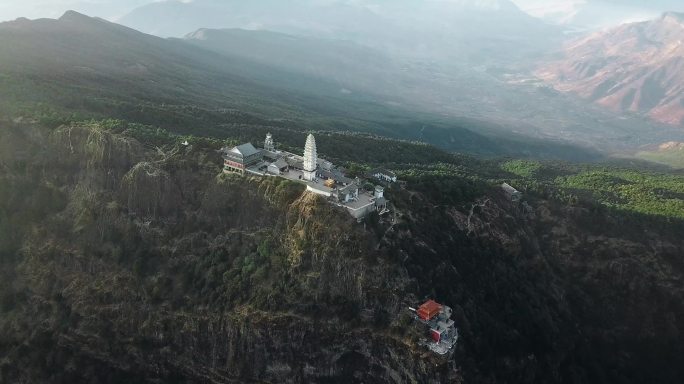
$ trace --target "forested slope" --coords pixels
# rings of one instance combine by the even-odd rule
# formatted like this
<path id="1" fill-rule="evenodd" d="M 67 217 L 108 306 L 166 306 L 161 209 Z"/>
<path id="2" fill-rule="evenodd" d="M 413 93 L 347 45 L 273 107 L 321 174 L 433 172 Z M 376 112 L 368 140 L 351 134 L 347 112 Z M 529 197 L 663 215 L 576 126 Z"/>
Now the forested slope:
<path id="1" fill-rule="evenodd" d="M 3 122 L 0 132 L 0 271 L 0 382 L 302 382 L 539 382 L 671 383 L 682 380 L 683 264 L 677 218 L 631 216 L 588 200 L 563 201 L 554 189 L 527 190 L 528 209 L 510 203 L 496 186 L 501 177 L 514 177 L 493 163 L 444 154 L 429 147 L 353 136 L 336 140 L 385 146 L 387 155 L 413 154 L 412 164 L 394 165 L 408 184 L 405 189 L 394 186 L 386 191 L 396 210 L 395 222 L 372 216 L 364 225 L 292 183 L 277 179 L 245 178 L 221 175 L 216 149 L 223 143 L 212 139 L 193 139 L 190 149 L 178 145 L 178 138 L 120 123 L 76 123 L 54 128 Z M 451 306 L 462 337 L 454 354 L 442 360 L 417 346 L 406 308 L 429 295 Z M 370 164 L 354 156 L 360 168 Z M 439 164 L 428 162 L 434 155 L 443 161 Z"/>

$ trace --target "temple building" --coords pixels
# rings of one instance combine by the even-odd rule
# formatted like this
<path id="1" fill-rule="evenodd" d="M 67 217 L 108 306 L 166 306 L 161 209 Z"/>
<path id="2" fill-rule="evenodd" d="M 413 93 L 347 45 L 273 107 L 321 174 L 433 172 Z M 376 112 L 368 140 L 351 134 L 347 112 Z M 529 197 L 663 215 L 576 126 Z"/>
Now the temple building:
<path id="1" fill-rule="evenodd" d="M 415 315 L 415 319 L 426 326 L 429 336 L 423 343 L 432 351 L 438 354 L 443 355 L 451 351 L 458 341 L 459 335 L 458 330 L 455 326 L 455 322 L 451 319 L 452 311 L 450 307 L 438 303 L 433 300 L 428 300 L 416 309 L 414 308 L 409 308 Z"/>
<path id="2" fill-rule="evenodd" d="M 378 168 L 373 170 L 368 173 L 369 176 L 383 182 L 390 183 L 397 182 L 397 177 L 395 173 L 386 169 L 382 168 Z"/>
<path id="3" fill-rule="evenodd" d="M 501 186 L 502 190 L 504 191 L 511 201 L 516 202 L 520 201 L 523 197 L 522 193 L 507 183 L 504 182 Z"/>
<path id="4" fill-rule="evenodd" d="M 375 201 L 375 206 L 376 210 L 382 214 L 383 213 L 387 210 L 387 206 L 388 202 L 386 198 L 384 196 L 384 188 L 380 186 L 376 186 L 375 189 L 374 193 Z"/>
<path id="5" fill-rule="evenodd" d="M 289 165 L 285 159 L 281 158 L 279 158 L 274 162 L 268 165 L 268 166 L 267 170 L 269 174 L 277 175 L 281 175 L 286 173 L 289 172 Z"/>
<path id="6" fill-rule="evenodd" d="M 244 174 L 247 168 L 261 161 L 262 157 L 262 152 L 258 150 L 250 143 L 246 143 L 235 147 L 229 150 L 224 150 L 224 172 L 235 172 Z"/>
<path id="7" fill-rule="evenodd" d="M 309 134 L 306 141 L 304 154 L 303 175 L 303 179 L 307 181 L 315 181 L 316 177 L 316 172 L 318 167 L 317 158 L 317 151 L 315 139 L 313 135 Z"/>
<path id="8" fill-rule="evenodd" d="M 334 195 L 338 202 L 344 203 L 348 203 L 359 199 L 359 192 L 360 186 L 355 181 L 349 185 L 337 188 Z"/>

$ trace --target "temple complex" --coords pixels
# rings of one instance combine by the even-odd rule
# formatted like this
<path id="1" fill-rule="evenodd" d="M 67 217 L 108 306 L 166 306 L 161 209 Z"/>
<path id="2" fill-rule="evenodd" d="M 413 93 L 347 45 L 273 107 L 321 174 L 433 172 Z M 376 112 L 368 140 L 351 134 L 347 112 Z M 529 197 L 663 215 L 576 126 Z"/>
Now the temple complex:
<path id="1" fill-rule="evenodd" d="M 277 150 L 273 136 L 269 132 L 265 139 L 263 149 L 257 149 L 250 142 L 235 147 L 222 149 L 225 173 L 251 174 L 261 176 L 275 176 L 302 183 L 306 185 L 308 191 L 324 196 L 331 203 L 345 208 L 355 218 L 360 221 L 372 212 L 378 211 L 381 215 L 388 212 L 388 202 L 384 195 L 384 188 L 378 185 L 371 191 L 366 191 L 362 186 L 362 179 L 351 179 L 346 176 L 343 169 L 335 166 L 332 162 L 318 157 L 315 137 L 311 134 L 307 135 L 303 156 L 284 151 Z M 382 174 L 397 177 L 388 171 L 383 170 Z"/>

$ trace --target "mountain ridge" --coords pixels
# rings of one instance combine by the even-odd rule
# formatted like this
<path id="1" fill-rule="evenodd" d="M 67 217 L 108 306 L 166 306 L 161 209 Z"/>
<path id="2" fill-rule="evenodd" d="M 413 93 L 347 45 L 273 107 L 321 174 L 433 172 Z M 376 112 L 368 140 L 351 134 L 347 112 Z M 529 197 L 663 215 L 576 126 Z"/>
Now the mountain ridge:
<path id="1" fill-rule="evenodd" d="M 14 99 L 65 107 L 71 112 L 107 112 L 96 117 L 115 117 L 148 124 L 163 120 L 169 128 L 189 132 L 195 129 L 219 136 L 218 124 L 246 121 L 311 129 L 326 129 L 373 133 L 401 139 L 425 141 L 452 151 L 466 151 L 489 155 L 514 153 L 533 157 L 597 158 L 598 148 L 614 135 L 623 138 L 613 144 L 629 146 L 662 136 L 664 141 L 684 139 L 640 120 L 619 118 L 556 94 L 551 97 L 539 87 L 511 85 L 479 70 L 463 70 L 458 62 L 443 65 L 416 60 L 387 60 L 382 52 L 351 42 L 304 37 L 290 38 L 302 53 L 296 60 L 276 65 L 266 51 L 258 52 L 268 41 L 253 45 L 255 32 L 241 32 L 235 50 L 226 50 L 224 45 L 197 46 L 178 39 L 163 39 L 92 18 L 84 21 L 84 28 L 66 21 L 44 20 L 29 22 L 20 34 L 8 33 L 8 25 L 1 26 L 0 62 L 15 74 L 4 78 L 5 88 L 23 96 Z M 333 55 L 317 64 L 313 71 L 306 73 L 309 43 L 329 49 Z M 194 113 L 212 117 L 213 126 L 187 112 L 189 106 L 201 107 Z M 353 53 L 354 60 L 338 56 L 332 46 Z M 352 71 L 330 71 L 346 64 Z M 236 116 L 224 117 L 225 111 L 240 111 Z M 55 87 L 61 87 L 66 94 L 55 95 Z M 605 126 L 598 130 L 597 119 Z M 41 82 L 26 82 L 37 77 Z"/>
<path id="2" fill-rule="evenodd" d="M 177 132 L 220 136 L 228 130 L 243 130 L 242 124 L 279 129 L 323 129 L 373 133 L 406 140 L 425 140 L 450 150 L 469 151 L 491 155 L 498 153 L 532 153 L 544 156 L 576 156 L 576 152 L 596 159 L 597 152 L 577 148 L 567 143 L 548 143 L 508 133 L 501 126 L 474 119 L 446 119 L 402 106 L 393 106 L 369 93 L 356 90 L 352 93 L 342 92 L 340 83 L 333 78 L 321 78 L 274 66 L 267 61 L 259 62 L 233 54 L 208 50 L 177 39 L 164 39 L 109 22 L 74 13 L 67 13 L 63 20 L 44 19 L 17 23 L 0 23 L 0 60 L 5 76 L 0 77 L 3 92 L 14 96 L 0 100 L 0 107 L 10 116 L 24 116 L 24 110 L 48 109 L 48 116 L 77 113 L 96 118 L 113 117 L 148 124 L 160 124 Z"/>
<path id="3" fill-rule="evenodd" d="M 395 51 L 402 50 L 405 56 L 429 48 L 435 55 L 439 50 L 434 43 L 424 44 L 430 40 L 448 40 L 460 50 L 473 54 L 473 47 L 468 47 L 468 37 L 479 36 L 508 40 L 527 52 L 534 52 L 533 44 L 526 44 L 524 40 L 533 40 L 538 43 L 560 31 L 526 14 L 508 0 L 480 4 L 476 1 L 446 2 L 417 1 L 411 2 L 346 2 L 342 1 L 320 2 L 294 1 L 286 7 L 268 2 L 268 12 L 263 11 L 266 7 L 264 1 L 241 4 L 216 2 L 212 0 L 204 0 L 189 3 L 167 2 L 149 4 L 132 12 L 118 21 L 139 30 L 163 36 L 181 37 L 201 28 L 219 29 L 234 28 L 257 30 L 269 30 L 291 34 L 352 40 L 362 44 Z M 515 54 L 516 49 L 508 49 L 507 54 Z M 428 35 L 431 39 L 423 39 L 422 35 Z M 539 39 L 539 35 L 543 35 L 545 39 Z"/>
<path id="4" fill-rule="evenodd" d="M 234 55 L 263 63 L 277 64 L 291 71 L 333 81 L 345 93 L 361 92 L 374 95 L 379 99 L 437 114 L 461 115 L 495 123 L 533 137 L 559 137 L 559 131 L 568 141 L 591 147 L 599 143 L 607 148 L 617 142 L 626 143 L 625 139 L 642 145 L 657 137 L 662 137 L 666 142 L 679 136 L 668 127 L 655 126 L 635 117 L 627 118 L 603 111 L 573 97 L 566 97 L 556 93 L 547 93 L 547 87 L 511 82 L 507 76 L 498 77 L 494 69 L 489 73 L 467 68 L 463 63 L 427 63 L 422 60 L 394 56 L 380 49 L 374 49 L 353 41 L 293 35 L 276 32 L 235 29 L 204 29 L 186 35 L 184 41 L 221 54 Z M 607 135 L 624 137 L 607 145 Z M 597 120 L 602 122 L 602 128 L 596 125 Z M 536 121 L 545 121 L 537 126 Z"/>
<path id="5" fill-rule="evenodd" d="M 669 12 L 654 20 L 623 25 L 609 30 L 595 33 L 568 44 L 562 54 L 562 58 L 542 65 L 536 75 L 563 92 L 572 92 L 619 113 L 625 112 L 642 114 L 662 123 L 680 126 L 684 124 L 684 89 L 681 85 L 684 81 L 684 31 L 683 14 Z"/>

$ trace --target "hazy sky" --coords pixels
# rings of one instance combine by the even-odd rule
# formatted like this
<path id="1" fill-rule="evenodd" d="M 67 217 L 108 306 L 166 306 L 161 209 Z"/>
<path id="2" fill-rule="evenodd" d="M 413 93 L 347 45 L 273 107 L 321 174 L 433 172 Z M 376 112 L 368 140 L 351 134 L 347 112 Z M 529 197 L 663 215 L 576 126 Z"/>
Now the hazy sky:
<path id="1" fill-rule="evenodd" d="M 44 17 L 55 18 L 60 16 L 67 10 L 73 9 L 91 15 L 111 19 L 121 16 L 136 7 L 153 1 L 149 0 L 0 0 L 0 20 L 12 20 L 20 17 L 37 18 Z"/>
<path id="2" fill-rule="evenodd" d="M 72 9 L 91 15 L 114 20 L 138 6 L 154 1 L 152 0 L 0 0 L 0 20 L 10 20 L 20 17 L 36 18 L 43 17 L 56 18 L 67 10 Z M 620 11 L 627 15 L 632 13 L 636 15 L 642 14 L 646 17 L 668 10 L 684 11 L 684 0 L 513 0 L 517 5 L 528 12 L 537 16 L 566 16 L 577 10 L 579 6 L 587 3 L 598 4 L 605 6 L 620 8 Z M 464 1 L 462 0 L 449 0 L 453 1 Z"/>
<path id="3" fill-rule="evenodd" d="M 622 16 L 631 14 L 637 17 L 648 18 L 666 11 L 684 11 L 684 1 L 680 0 L 513 0 L 520 8 L 536 16 L 543 16 L 555 13 L 559 15 L 571 16 L 584 6 L 588 5 L 592 5 L 591 12 L 600 12 L 602 11 Z"/>

